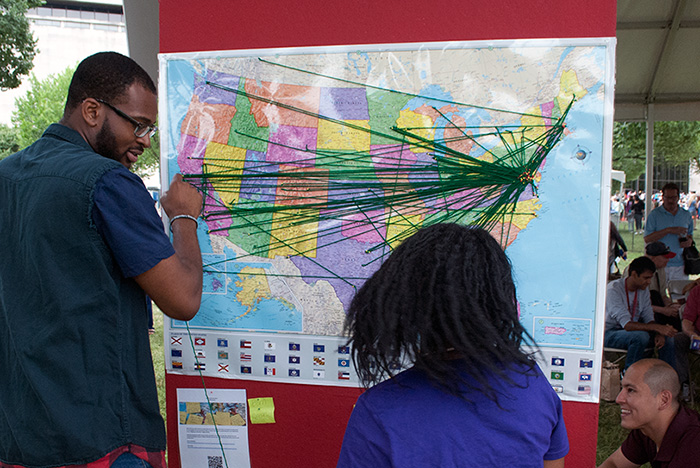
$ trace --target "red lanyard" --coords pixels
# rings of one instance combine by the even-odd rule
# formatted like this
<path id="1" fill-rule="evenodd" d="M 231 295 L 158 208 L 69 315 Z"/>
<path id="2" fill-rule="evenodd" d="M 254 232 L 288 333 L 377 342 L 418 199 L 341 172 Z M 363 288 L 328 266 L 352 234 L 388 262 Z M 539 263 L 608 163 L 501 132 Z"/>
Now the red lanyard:
<path id="1" fill-rule="evenodd" d="M 625 286 L 625 296 L 627 300 L 628 310 L 629 311 L 631 316 L 631 320 L 634 321 L 635 316 L 637 307 L 637 298 L 638 290 L 635 290 L 634 299 L 633 298 L 632 308 L 630 308 L 629 298 L 628 293 Z"/>

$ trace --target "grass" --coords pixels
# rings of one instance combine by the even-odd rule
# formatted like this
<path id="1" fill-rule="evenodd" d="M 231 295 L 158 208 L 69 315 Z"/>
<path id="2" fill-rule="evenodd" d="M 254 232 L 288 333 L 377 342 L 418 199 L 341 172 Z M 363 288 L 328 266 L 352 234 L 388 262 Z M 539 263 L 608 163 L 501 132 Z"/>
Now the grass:
<path id="1" fill-rule="evenodd" d="M 150 336 L 150 342 L 155 374 L 160 410 L 163 420 L 167 422 L 166 416 L 165 395 L 165 360 L 163 335 L 164 331 L 163 324 L 163 315 L 154 302 L 153 307 L 153 313 L 155 333 Z"/>
<path id="2" fill-rule="evenodd" d="M 620 260 L 619 267 L 621 274 L 632 260 L 644 254 L 644 243 L 643 234 L 635 234 L 632 232 L 628 231 L 628 226 L 626 221 L 619 223 L 618 229 L 628 249 L 627 254 L 627 260 Z"/>

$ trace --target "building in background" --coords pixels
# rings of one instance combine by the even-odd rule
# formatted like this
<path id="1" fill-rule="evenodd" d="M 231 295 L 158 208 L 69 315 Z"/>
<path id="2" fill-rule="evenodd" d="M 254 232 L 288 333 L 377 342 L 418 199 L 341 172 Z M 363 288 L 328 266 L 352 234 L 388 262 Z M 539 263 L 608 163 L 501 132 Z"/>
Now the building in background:
<path id="1" fill-rule="evenodd" d="M 31 72 L 39 79 L 43 79 L 52 74 L 61 72 L 70 66 L 74 66 L 87 56 L 100 51 L 113 51 L 128 54 L 126 26 L 122 0 L 47 0 L 44 6 L 29 10 L 28 16 L 34 36 L 37 41 L 38 52 L 34 60 L 34 67 Z M 23 79 L 22 85 L 15 89 L 0 92 L 0 124 L 10 125 L 15 99 L 24 96 L 29 89 L 28 77 Z"/>

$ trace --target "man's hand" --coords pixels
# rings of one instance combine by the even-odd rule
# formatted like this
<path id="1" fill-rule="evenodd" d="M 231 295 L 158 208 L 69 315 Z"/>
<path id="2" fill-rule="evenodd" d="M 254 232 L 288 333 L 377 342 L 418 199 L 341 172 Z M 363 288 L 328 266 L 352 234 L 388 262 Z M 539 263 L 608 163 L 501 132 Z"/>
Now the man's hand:
<path id="1" fill-rule="evenodd" d="M 675 227 L 668 227 L 663 230 L 666 231 L 666 234 L 672 234 L 680 236 L 685 236 L 687 233 L 687 228 L 685 227 L 673 226 Z"/>
<path id="2" fill-rule="evenodd" d="M 673 326 L 666 324 L 667 325 L 654 324 L 653 330 L 657 332 L 657 339 L 659 336 L 664 337 L 671 337 L 675 335 L 677 331 Z"/>
<path id="3" fill-rule="evenodd" d="M 693 241 L 692 237 L 688 237 L 690 236 L 686 237 L 686 241 L 682 242 L 679 242 L 680 247 L 682 248 L 686 248 L 692 246 L 693 242 Z"/>
<path id="4" fill-rule="evenodd" d="M 169 218 L 179 215 L 188 215 L 197 218 L 201 212 L 202 208 L 202 197 L 197 190 L 190 183 L 183 181 L 182 174 L 175 174 L 171 182 L 168 190 L 162 197 L 160 201 L 162 207 L 165 211 Z"/>
<path id="5" fill-rule="evenodd" d="M 659 349 L 663 348 L 663 347 L 665 344 L 665 336 L 658 334 L 656 334 L 655 337 L 655 347 Z"/>
<path id="6" fill-rule="evenodd" d="M 664 315 L 672 317 L 677 317 L 679 314 L 680 304 L 674 303 L 663 307 L 656 307 L 654 312 L 658 312 Z"/>

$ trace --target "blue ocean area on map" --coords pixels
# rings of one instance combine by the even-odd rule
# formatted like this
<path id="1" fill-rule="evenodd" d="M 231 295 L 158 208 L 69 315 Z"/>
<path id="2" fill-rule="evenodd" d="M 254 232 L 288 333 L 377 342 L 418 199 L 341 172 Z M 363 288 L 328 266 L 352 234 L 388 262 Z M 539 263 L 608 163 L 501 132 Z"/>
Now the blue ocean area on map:
<path id="1" fill-rule="evenodd" d="M 595 294 L 582 294 L 583 291 L 596 291 L 597 257 L 590 254 L 597 251 L 599 233 L 601 156 L 603 151 L 601 111 L 604 104 L 596 93 L 588 93 L 573 108 L 569 118 L 571 134 L 561 140 L 545 162 L 539 187 L 539 198 L 544 208 L 538 217 L 529 224 L 526 230 L 520 232 L 517 240 L 508 248 L 507 253 L 513 264 L 521 310 L 521 321 L 537 342 L 545 343 L 549 346 L 580 346 L 581 340 L 575 340 L 568 332 L 554 339 L 534 323 L 534 316 L 594 318 Z M 592 151 L 583 161 L 575 157 L 577 146 L 584 146 Z M 595 321 L 589 320 L 584 324 L 592 334 Z M 593 344 L 591 339 L 584 341 L 586 349 L 592 349 Z M 531 278 L 542 278 L 546 281 L 531 281 Z M 579 232 L 573 237 L 572 226 Z M 572 297 L 576 297 L 576 303 L 572 304 Z"/>
<path id="2" fill-rule="evenodd" d="M 201 311 L 189 323 L 190 327 L 208 329 L 302 332 L 302 312 L 291 302 L 274 297 L 256 297 L 247 302 L 236 299 L 244 290 L 239 281 L 243 268 L 258 269 L 271 273 L 272 267 L 271 263 L 255 262 L 235 262 L 236 255 L 234 251 L 226 247 L 221 255 L 203 254 L 204 272 L 204 281 Z M 201 228 L 198 232 L 199 241 L 203 252 L 213 252 L 211 239 Z M 172 320 L 170 325 L 174 328 L 186 328 L 185 322 Z"/>

